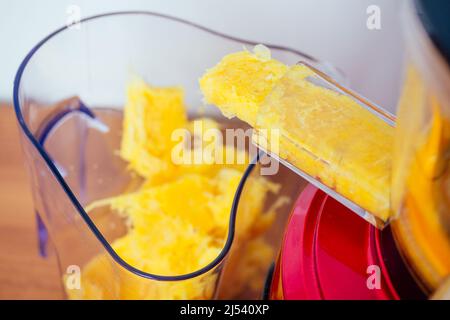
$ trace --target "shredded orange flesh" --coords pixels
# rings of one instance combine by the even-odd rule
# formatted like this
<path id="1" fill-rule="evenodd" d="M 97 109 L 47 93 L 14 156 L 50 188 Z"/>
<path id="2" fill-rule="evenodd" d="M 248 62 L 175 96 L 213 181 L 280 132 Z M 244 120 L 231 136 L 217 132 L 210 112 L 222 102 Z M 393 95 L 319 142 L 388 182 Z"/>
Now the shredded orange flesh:
<path id="1" fill-rule="evenodd" d="M 212 119 L 203 118 L 191 121 L 187 120 L 182 90 L 178 88 L 153 88 L 139 80 L 131 83 L 127 91 L 127 100 L 124 112 L 123 129 L 120 156 L 128 162 L 128 168 L 146 180 L 137 191 L 97 201 L 89 205 L 86 210 L 94 213 L 97 208 L 107 206 L 127 220 L 128 232 L 114 241 L 111 245 L 121 259 L 137 269 L 154 274 L 171 276 L 191 273 L 205 266 L 216 258 L 223 247 L 228 230 L 232 202 L 243 172 L 248 164 L 248 155 L 245 154 L 246 163 L 225 165 L 213 163 L 175 164 L 170 157 L 176 144 L 171 137 L 175 129 L 183 128 L 192 132 L 194 126 L 200 124 L 207 128 L 220 128 L 220 124 Z M 120 267 L 106 254 L 100 254 L 89 261 L 82 269 L 81 287 L 77 289 L 66 287 L 67 296 L 74 299 L 205 299 L 212 298 L 215 290 L 218 273 L 209 273 L 187 281 L 167 282 L 155 281 L 140 277 Z M 253 255 L 263 252 L 259 260 L 243 260 L 237 268 L 237 272 L 260 274 L 261 262 L 268 263 L 273 257 L 273 250 L 260 236 L 261 230 L 265 230 L 272 223 L 275 211 L 262 212 L 267 193 L 278 191 L 278 186 L 261 177 L 250 177 L 245 188 L 244 200 L 239 203 L 239 223 L 236 230 L 236 240 L 242 244 L 242 248 L 254 251 Z M 237 294 L 243 283 L 232 282 L 230 291 Z M 225 150 L 230 147 L 215 143 L 212 147 Z M 191 147 L 191 152 L 202 152 Z M 235 279 L 244 280 L 242 276 Z M 247 151 L 234 150 L 240 153 Z"/>
<path id="2" fill-rule="evenodd" d="M 392 151 L 394 132 L 392 127 L 347 96 L 315 83 L 310 79 L 315 77 L 312 70 L 302 64 L 289 67 L 270 57 L 270 52 L 259 47 L 256 53 L 245 51 L 227 55 L 215 66 L 207 71 L 200 79 L 200 85 L 206 102 L 217 106 L 227 116 L 236 116 L 247 122 L 256 129 L 258 145 L 265 140 L 265 147 L 301 170 L 385 222 L 390 217 L 390 190 Z M 279 131 L 271 141 L 269 132 Z M 274 143 L 274 138 L 279 139 L 278 143 Z M 276 151 L 271 146 L 278 146 Z"/>

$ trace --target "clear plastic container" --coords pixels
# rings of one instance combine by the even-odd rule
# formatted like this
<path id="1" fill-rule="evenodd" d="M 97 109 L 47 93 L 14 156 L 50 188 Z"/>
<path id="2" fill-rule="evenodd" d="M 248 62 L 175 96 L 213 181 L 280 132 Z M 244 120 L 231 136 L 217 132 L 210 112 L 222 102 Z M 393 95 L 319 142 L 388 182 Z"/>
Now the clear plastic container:
<path id="1" fill-rule="evenodd" d="M 448 291 L 448 285 L 450 270 L 450 235 L 449 168 L 448 170 L 450 143 L 450 70 L 449 65 L 424 28 L 424 22 L 419 20 L 417 1 L 415 6 L 411 3 L 406 4 L 402 21 L 408 53 L 402 96 L 399 104 L 395 152 L 393 166 L 392 206 L 397 215 L 393 222 L 392 227 L 396 241 L 401 252 L 425 292 L 432 293 L 442 285 L 447 288 L 440 291 L 440 297 L 446 296 L 442 291 Z"/>
<path id="2" fill-rule="evenodd" d="M 37 219 L 40 251 L 43 256 L 56 254 L 64 285 L 74 290 L 70 297 L 77 298 L 77 291 L 83 283 L 79 273 L 94 256 L 102 271 L 95 275 L 97 284 L 84 289 L 101 298 L 227 298 L 234 297 L 259 298 L 270 262 L 261 265 L 261 276 L 252 286 L 240 283 L 245 289 L 236 294 L 220 284 L 234 284 L 233 276 L 236 272 L 236 263 L 225 264 L 226 260 L 233 260 L 235 225 L 239 223 L 239 204 L 249 200 L 245 195 L 247 177 L 261 174 L 254 164 L 250 164 L 239 185 L 230 214 L 230 222 L 224 247 L 215 259 L 201 269 L 188 274 L 149 274 L 124 261 L 112 248 L 111 243 L 126 232 L 123 220 L 109 210 L 96 210 L 89 214 L 83 209 L 90 202 L 133 190 L 139 182 L 129 174 L 123 161 L 115 153 L 120 145 L 123 106 L 125 101 L 125 88 L 130 76 L 137 73 L 154 86 L 180 85 L 185 89 L 185 98 L 191 117 L 195 117 L 202 106 L 198 80 L 205 69 L 230 52 L 241 50 L 243 46 L 257 43 L 229 37 L 183 20 L 149 12 L 124 12 L 101 15 L 85 19 L 80 23 L 58 29 L 36 45 L 25 58 L 17 73 L 14 86 L 14 103 L 20 128 L 23 150 L 30 175 Z M 267 177 L 282 184 L 280 195 L 288 195 L 292 200 L 307 183 L 282 165 L 278 174 Z M 291 204 L 284 204 L 278 208 L 277 220 L 265 237 L 270 240 L 276 251 Z M 302 60 L 314 62 L 311 58 L 297 51 L 268 44 L 275 58 L 289 64 Z M 217 110 L 206 109 L 205 113 L 225 121 Z M 264 206 L 270 206 L 277 198 L 272 196 Z M 107 289 L 100 293 L 97 286 Z"/>

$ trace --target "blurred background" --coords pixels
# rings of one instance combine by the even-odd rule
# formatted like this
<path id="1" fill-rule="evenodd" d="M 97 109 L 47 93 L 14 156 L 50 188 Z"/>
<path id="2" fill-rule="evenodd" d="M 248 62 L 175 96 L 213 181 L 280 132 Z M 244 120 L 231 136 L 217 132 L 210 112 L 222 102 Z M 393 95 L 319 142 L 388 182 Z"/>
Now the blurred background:
<path id="1" fill-rule="evenodd" d="M 50 32 L 65 24 L 69 17 L 71 5 L 79 6 L 82 17 L 105 12 L 125 10 L 150 10 L 183 18 L 224 33 L 262 42 L 266 42 L 289 46 L 330 62 L 344 71 L 350 80 L 352 88 L 390 111 L 394 111 L 399 89 L 403 53 L 399 19 L 400 9 L 405 1 L 377 0 L 231 0 L 224 1 L 214 0 L 131 0 L 125 1 L 93 0 L 45 0 L 37 1 L 15 0 L 1 0 L 0 5 L 0 38 L 2 45 L 0 64 L 0 100 L 10 101 L 12 96 L 12 82 L 18 66 L 25 55 L 37 42 Z M 366 10 L 371 5 L 378 5 L 381 13 L 381 30 L 370 30 L 366 27 L 367 15 Z M 104 35 L 114 37 L 113 33 Z"/>
<path id="2" fill-rule="evenodd" d="M 60 298 L 60 285 L 55 260 L 43 260 L 38 256 L 34 212 L 26 173 L 20 149 L 16 121 L 11 105 L 13 81 L 18 66 L 27 53 L 38 41 L 57 28 L 66 24 L 75 5 L 80 9 L 81 18 L 100 13 L 125 10 L 147 10 L 179 17 L 227 34 L 264 43 L 271 43 L 294 48 L 331 63 L 345 73 L 353 89 L 388 110 L 394 113 L 399 93 L 403 66 L 403 53 L 399 17 L 404 0 L 238 0 L 135 0 L 121 1 L 99 0 L 45 0 L 37 1 L 15 0 L 0 0 L 0 108 L 0 203 L 2 210 L 0 217 L 0 298 Z M 381 30 L 369 30 L 366 24 L 368 16 L 367 8 L 372 5 L 378 6 L 381 14 Z M 115 37 L 112 32 L 104 37 Z"/>

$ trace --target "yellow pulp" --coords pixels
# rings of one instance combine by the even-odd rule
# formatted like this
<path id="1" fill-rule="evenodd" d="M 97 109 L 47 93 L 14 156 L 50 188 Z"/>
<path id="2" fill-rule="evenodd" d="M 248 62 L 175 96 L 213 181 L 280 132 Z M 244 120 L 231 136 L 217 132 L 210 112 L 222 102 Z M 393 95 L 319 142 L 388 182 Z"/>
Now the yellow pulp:
<path id="1" fill-rule="evenodd" d="M 396 147 L 395 162 L 395 173 L 393 181 L 393 203 L 399 215 L 398 219 L 393 221 L 393 230 L 401 249 L 409 263 L 414 267 L 415 272 L 422 281 L 425 288 L 431 291 L 436 289 L 450 273 L 450 240 L 448 231 L 450 206 L 449 195 L 450 177 L 448 169 L 448 162 L 450 143 L 450 119 L 443 104 L 432 94 L 428 91 L 420 74 L 416 68 L 411 65 L 408 70 L 401 101 L 399 105 L 399 123 L 397 129 L 398 138 Z"/>
<path id="2" fill-rule="evenodd" d="M 270 57 L 270 52 L 259 47 L 255 53 L 244 51 L 225 56 L 216 66 L 208 70 L 199 81 L 206 102 L 219 106 L 225 116 L 237 116 L 257 129 L 257 142 L 309 175 L 382 220 L 386 221 L 390 214 L 390 188 L 392 153 L 394 129 L 349 97 L 311 82 L 315 76 L 311 69 L 302 65 L 286 66 Z"/>
<path id="3" fill-rule="evenodd" d="M 193 132 L 195 125 L 202 125 L 204 129 L 220 129 L 220 124 L 211 119 L 187 120 L 183 98 L 183 91 L 179 88 L 153 88 L 141 81 L 135 81 L 128 86 L 124 118 L 120 156 L 128 162 L 129 169 L 145 179 L 140 188 L 135 192 L 97 201 L 88 206 L 85 210 L 95 213 L 95 209 L 106 205 L 126 219 L 128 228 L 127 233 L 113 242 L 112 246 L 121 259 L 137 269 L 149 273 L 168 276 L 181 275 L 193 272 L 205 266 L 216 258 L 223 247 L 228 230 L 231 206 L 239 182 L 248 163 L 224 165 L 215 163 L 173 163 L 172 154 L 176 147 L 181 151 L 192 151 L 192 158 L 202 150 L 186 145 L 188 139 L 179 146 L 172 136 L 174 130 L 183 129 L 187 132 Z M 82 269 L 80 289 L 65 286 L 68 296 L 73 299 L 207 299 L 213 297 L 219 274 L 212 272 L 189 280 L 172 282 L 155 281 L 140 277 L 120 267 L 106 254 L 100 254 L 89 261 Z M 253 255 L 254 259 L 244 259 L 236 265 L 234 281 L 229 281 L 227 291 L 234 296 L 244 287 L 243 280 L 251 281 L 258 275 L 264 275 L 259 268 L 273 258 L 272 248 L 262 239 L 261 232 L 267 229 L 273 221 L 275 208 L 269 209 L 263 214 L 263 206 L 268 192 L 278 192 L 278 186 L 261 177 L 249 177 L 239 207 L 239 219 L 236 228 L 234 251 L 239 251 L 242 256 Z M 233 148 L 214 142 L 208 152 L 220 149 L 225 152 Z M 238 153 L 246 152 L 232 149 Z"/>
<path id="4" fill-rule="evenodd" d="M 239 52 L 230 54 L 224 57 L 220 63 L 206 73 L 200 80 L 200 86 L 206 101 L 219 107 L 225 116 L 229 117 L 236 116 L 246 122 L 253 126 L 256 122 L 258 110 L 266 97 L 288 69 L 284 64 L 271 58 L 262 48 L 257 46 L 254 54 L 247 51 Z"/>

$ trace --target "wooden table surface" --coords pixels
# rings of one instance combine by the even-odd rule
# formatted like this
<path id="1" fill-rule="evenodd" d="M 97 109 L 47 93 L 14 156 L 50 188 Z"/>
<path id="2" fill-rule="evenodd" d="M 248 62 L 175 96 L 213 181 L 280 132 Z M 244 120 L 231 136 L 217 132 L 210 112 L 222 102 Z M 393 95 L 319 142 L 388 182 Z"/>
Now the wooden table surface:
<path id="1" fill-rule="evenodd" d="M 37 248 L 36 227 L 31 194 L 28 182 L 28 178 L 23 161 L 19 139 L 17 125 L 13 108 L 4 104 L 0 104 L 0 205 L 2 209 L 0 216 L 0 299 L 57 299 L 62 297 L 56 261 L 54 257 L 44 259 L 39 256 Z"/>

